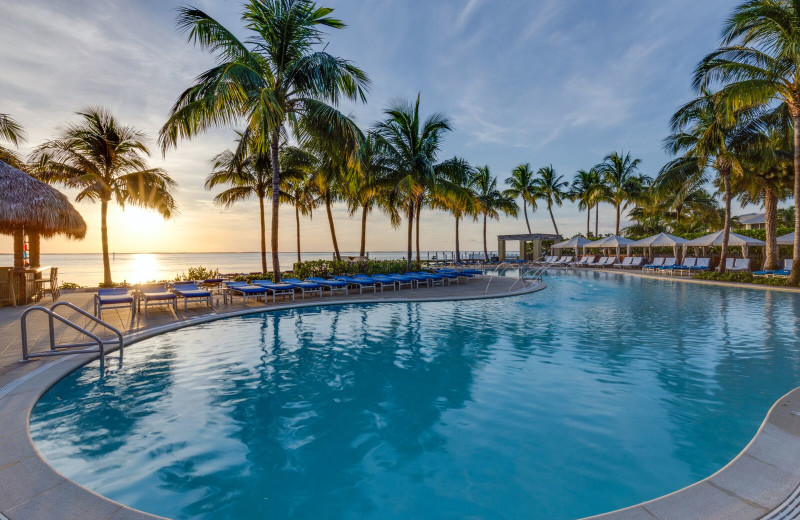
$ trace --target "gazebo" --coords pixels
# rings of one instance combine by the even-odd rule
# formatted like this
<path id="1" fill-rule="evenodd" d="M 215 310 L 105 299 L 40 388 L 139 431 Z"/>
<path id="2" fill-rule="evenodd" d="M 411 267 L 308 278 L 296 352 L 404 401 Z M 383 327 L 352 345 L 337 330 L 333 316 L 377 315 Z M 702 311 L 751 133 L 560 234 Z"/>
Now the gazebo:
<path id="1" fill-rule="evenodd" d="M 592 248 L 615 249 L 617 256 L 620 254 L 621 247 L 626 247 L 634 241 L 617 235 L 611 235 L 602 239 L 588 243 L 583 246 L 584 255 L 587 249 Z"/>
<path id="2" fill-rule="evenodd" d="M 779 237 L 777 237 L 777 244 L 780 245 L 793 245 L 794 243 L 794 232 L 783 235 Z"/>
<path id="3" fill-rule="evenodd" d="M 667 233 L 658 233 L 658 234 L 650 236 L 634 242 L 628 245 L 628 253 L 629 255 L 632 248 L 648 248 L 648 258 L 653 258 L 653 248 L 658 247 L 672 247 L 674 256 L 678 257 L 678 247 L 687 242 L 687 240 Z"/>
<path id="4" fill-rule="evenodd" d="M 579 248 L 582 248 L 584 245 L 592 243 L 592 241 L 580 235 L 566 241 L 555 244 L 550 247 L 551 251 L 556 250 L 560 251 L 563 249 L 575 249 L 575 257 L 579 256 Z"/>
<path id="5" fill-rule="evenodd" d="M 762 247 L 766 245 L 764 241 L 732 232 L 730 232 L 728 245 L 741 247 L 744 259 L 749 257 L 749 247 Z M 683 256 L 685 256 L 687 247 L 704 247 L 721 246 L 723 241 L 723 230 L 711 234 L 688 241 L 683 244 Z"/>
<path id="6" fill-rule="evenodd" d="M 0 233 L 14 236 L 14 269 L 15 277 L 19 283 L 17 294 L 22 302 L 30 292 L 27 286 L 35 277 L 39 271 L 39 237 L 50 237 L 57 234 L 62 234 L 75 239 L 82 239 L 86 232 L 86 224 L 83 218 L 64 195 L 54 188 L 34 178 L 20 170 L 0 161 Z M 28 236 L 30 241 L 25 243 Z"/>

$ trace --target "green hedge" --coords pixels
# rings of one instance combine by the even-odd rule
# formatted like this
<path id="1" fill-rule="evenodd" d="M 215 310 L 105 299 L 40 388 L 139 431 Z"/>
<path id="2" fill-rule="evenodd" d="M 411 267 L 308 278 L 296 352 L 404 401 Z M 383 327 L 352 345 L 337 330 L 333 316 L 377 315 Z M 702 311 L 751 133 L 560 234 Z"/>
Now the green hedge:
<path id="1" fill-rule="evenodd" d="M 373 275 L 380 274 L 403 273 L 407 271 L 407 262 L 403 260 L 368 260 L 355 262 L 320 260 L 300 262 L 294 264 L 293 275 L 298 278 L 319 277 L 344 276 L 359 274 Z M 421 262 L 412 261 L 412 270 L 417 271 L 421 269 Z"/>
<path id="2" fill-rule="evenodd" d="M 721 274 L 717 272 L 703 272 L 695 275 L 694 278 L 699 279 L 706 280 L 723 281 L 741 283 L 747 283 L 776 286 L 786 286 L 786 278 L 779 278 L 756 276 L 750 273 L 733 272 Z"/>

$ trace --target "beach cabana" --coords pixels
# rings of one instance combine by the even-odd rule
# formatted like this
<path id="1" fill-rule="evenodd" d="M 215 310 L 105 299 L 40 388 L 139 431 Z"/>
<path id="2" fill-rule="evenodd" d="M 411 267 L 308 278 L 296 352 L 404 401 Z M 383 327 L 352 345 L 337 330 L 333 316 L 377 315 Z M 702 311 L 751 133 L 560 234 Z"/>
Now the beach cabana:
<path id="1" fill-rule="evenodd" d="M 734 246 L 741 247 L 744 259 L 749 257 L 749 247 L 761 247 L 765 246 L 765 242 L 754 238 L 730 232 L 729 237 L 729 246 Z M 706 247 L 721 246 L 723 241 L 723 230 L 711 234 L 688 241 L 683 244 L 683 256 L 685 256 L 687 247 Z"/>
<path id="2" fill-rule="evenodd" d="M 646 248 L 648 251 L 648 258 L 653 258 L 653 248 L 658 247 L 672 247 L 674 256 L 678 257 L 678 248 L 688 241 L 687 240 L 667 233 L 658 233 L 658 234 L 650 236 L 634 242 L 628 245 L 627 253 L 630 255 L 633 248 Z"/>
<path id="3" fill-rule="evenodd" d="M 780 245 L 793 245 L 794 243 L 794 232 L 781 236 L 777 238 L 777 244 Z"/>
<path id="4" fill-rule="evenodd" d="M 583 250 L 585 255 L 587 249 L 591 248 L 616 249 L 616 255 L 619 256 L 621 247 L 626 247 L 634 241 L 617 235 L 611 235 L 604 238 L 584 245 Z"/>
<path id="5" fill-rule="evenodd" d="M 560 252 L 564 249 L 574 249 L 576 259 L 579 255 L 579 248 L 583 247 L 587 244 L 591 244 L 592 241 L 581 236 L 577 236 L 573 238 L 566 241 L 555 244 L 551 247 L 551 252 L 557 250 Z"/>
<path id="6" fill-rule="evenodd" d="M 19 301 L 26 301 L 30 293 L 30 287 L 25 288 L 33 281 L 39 265 L 39 238 L 62 234 L 75 239 L 82 239 L 86 233 L 86 224 L 83 218 L 64 195 L 54 188 L 34 178 L 20 170 L 0 161 L 0 233 L 14 236 L 14 271 L 18 276 L 20 283 L 17 293 Z M 25 236 L 30 237 L 27 245 Z"/>

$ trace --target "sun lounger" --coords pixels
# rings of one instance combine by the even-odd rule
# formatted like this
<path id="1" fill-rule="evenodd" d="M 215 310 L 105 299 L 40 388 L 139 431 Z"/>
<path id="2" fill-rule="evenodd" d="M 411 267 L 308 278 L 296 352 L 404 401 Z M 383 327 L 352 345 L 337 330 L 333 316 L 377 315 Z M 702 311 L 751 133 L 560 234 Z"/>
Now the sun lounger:
<path id="1" fill-rule="evenodd" d="M 730 263 L 726 260 L 726 271 L 733 272 L 748 272 L 749 268 L 750 260 L 745 258 L 735 258 L 737 259 L 730 258 L 729 260 L 733 261 L 733 265 L 729 265 Z"/>
<path id="2" fill-rule="evenodd" d="M 184 299 L 184 310 L 187 310 L 189 301 L 191 300 L 206 301 L 209 307 L 213 307 L 212 296 L 210 291 L 198 288 L 194 282 L 173 282 L 172 291 L 176 293 L 180 297 Z"/>
<path id="3" fill-rule="evenodd" d="M 555 256 L 545 256 L 544 258 L 533 263 L 540 264 L 548 264 L 550 263 L 558 257 Z"/>
<path id="4" fill-rule="evenodd" d="M 608 257 L 600 257 L 600 259 L 595 262 L 593 261 L 587 262 L 585 265 L 589 267 L 595 267 L 604 265 L 605 263 L 608 259 Z"/>
<path id="5" fill-rule="evenodd" d="M 574 257 L 572 256 L 566 256 L 561 259 L 560 264 L 565 266 L 570 264 L 573 263 L 574 259 Z"/>
<path id="6" fill-rule="evenodd" d="M 661 257 L 657 257 L 649 264 L 647 264 L 642 267 L 642 271 L 653 271 L 658 268 L 664 265 L 665 258 Z"/>
<path id="7" fill-rule="evenodd" d="M 375 284 L 378 289 L 379 287 L 382 293 L 385 286 L 391 286 L 394 290 L 395 284 L 393 280 L 389 280 L 378 275 L 379 277 L 374 276 L 370 276 L 363 274 L 359 274 L 354 276 L 355 279 L 361 279 L 366 281 L 370 281 Z"/>
<path id="8" fill-rule="evenodd" d="M 443 276 L 433 273 L 421 271 L 419 272 L 413 273 L 424 277 L 428 279 L 431 285 L 435 286 L 437 282 L 443 286 L 445 278 Z M 407 276 L 411 273 L 406 273 Z"/>
<path id="9" fill-rule="evenodd" d="M 275 303 L 277 295 L 291 296 L 293 302 L 295 299 L 295 288 L 293 285 L 285 283 L 275 283 L 270 280 L 252 280 L 251 283 L 260 287 L 266 289 L 268 295 L 271 293 L 273 297 L 273 303 Z"/>
<path id="10" fill-rule="evenodd" d="M 356 286 L 359 290 L 359 294 L 363 294 L 363 288 L 371 288 L 373 292 L 377 292 L 377 284 L 373 279 L 359 277 L 359 278 L 344 276 L 339 276 L 334 278 L 337 280 L 341 280 L 346 282 L 352 286 Z"/>
<path id="11" fill-rule="evenodd" d="M 316 283 L 328 288 L 330 292 L 331 298 L 336 290 L 343 291 L 347 296 L 349 283 L 339 280 L 331 280 L 319 277 L 310 277 L 305 280 L 311 282 Z"/>
<path id="12" fill-rule="evenodd" d="M 310 281 L 304 281 L 294 278 L 283 278 L 282 282 L 293 286 L 297 289 L 301 291 L 301 298 L 304 299 L 306 293 L 317 294 L 322 298 L 322 285 L 318 283 Z"/>
<path id="13" fill-rule="evenodd" d="M 629 266 L 627 267 L 634 268 L 641 268 L 645 262 L 645 258 L 643 257 L 633 257 Z"/>
<path id="14" fill-rule="evenodd" d="M 582 266 L 586 265 L 591 261 L 593 261 L 595 257 L 593 256 L 583 256 L 579 261 L 575 263 L 575 266 Z"/>
<path id="15" fill-rule="evenodd" d="M 144 310 L 146 316 L 149 306 L 158 305 L 172 305 L 174 311 L 177 312 L 177 297 L 175 293 L 168 291 L 165 284 L 148 284 L 139 287 L 138 292 L 137 311 L 140 307 L 143 300 L 144 304 Z"/>
<path id="16" fill-rule="evenodd" d="M 465 278 L 468 280 L 476 275 L 471 273 L 466 270 L 443 269 L 439 269 L 434 272 L 441 274 L 447 273 L 449 274 L 453 274 L 461 278 Z"/>
<path id="17" fill-rule="evenodd" d="M 398 290 L 402 288 L 402 286 L 407 285 L 413 290 L 414 285 L 417 281 L 412 278 L 404 275 L 398 274 L 388 274 L 387 278 L 394 280 L 396 284 Z"/>
<path id="18" fill-rule="evenodd" d="M 452 284 L 455 280 L 455 284 L 459 284 L 459 278 L 458 274 L 446 271 L 435 271 L 431 273 L 443 277 L 448 283 L 448 285 Z"/>
<path id="19" fill-rule="evenodd" d="M 784 277 L 788 277 L 791 273 L 793 265 L 793 259 L 787 259 L 784 261 L 784 265 L 783 269 L 774 272 L 772 276 Z"/>
<path id="20" fill-rule="evenodd" d="M 687 274 L 690 273 L 692 267 L 695 267 L 697 262 L 697 258 L 692 257 L 684 258 L 680 264 L 675 266 L 671 269 L 672 273 L 676 273 L 679 275 Z"/>
<path id="21" fill-rule="evenodd" d="M 230 292 L 231 296 L 231 302 L 233 302 L 233 296 L 237 294 L 242 297 L 242 304 L 246 306 L 247 298 L 254 298 L 257 300 L 262 299 L 266 300 L 267 295 L 267 291 L 263 286 L 255 285 L 251 285 L 245 282 L 227 282 L 226 286 Z"/>
<path id="22" fill-rule="evenodd" d="M 130 308 L 131 318 L 135 313 L 135 296 L 129 293 L 127 288 L 108 288 L 104 289 L 99 289 L 97 294 L 94 295 L 94 315 L 102 320 L 102 308 Z"/>
<path id="23" fill-rule="evenodd" d="M 565 257 L 552 257 L 552 259 L 546 264 L 552 266 L 556 265 L 560 265 Z"/>
<path id="24" fill-rule="evenodd" d="M 598 266 L 600 267 L 611 267 L 617 264 L 617 257 L 615 256 L 611 256 L 613 257 L 608 257 L 605 263 L 601 265 Z"/>
<path id="25" fill-rule="evenodd" d="M 623 268 L 630 267 L 634 257 L 629 256 L 624 258 L 620 264 L 617 266 Z"/>
<path id="26" fill-rule="evenodd" d="M 663 264 L 655 269 L 656 270 L 663 272 L 671 271 L 677 264 L 677 258 L 673 257 L 669 257 L 664 260 Z"/>

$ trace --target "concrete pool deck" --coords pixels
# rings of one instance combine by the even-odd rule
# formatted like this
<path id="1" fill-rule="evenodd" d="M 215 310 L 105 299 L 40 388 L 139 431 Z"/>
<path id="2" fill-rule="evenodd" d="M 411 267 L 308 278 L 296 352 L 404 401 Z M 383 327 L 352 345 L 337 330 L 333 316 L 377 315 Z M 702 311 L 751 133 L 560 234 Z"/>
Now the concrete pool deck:
<path id="1" fill-rule="evenodd" d="M 59 474 L 45 462 L 32 443 L 29 432 L 29 414 L 41 395 L 58 380 L 95 357 L 87 354 L 47 358 L 20 363 L 19 317 L 26 308 L 2 308 L 0 312 L 0 520 L 79 519 L 139 520 L 160 518 L 131 509 L 84 489 Z M 750 444 L 727 466 L 708 478 L 664 497 L 592 518 L 606 520 L 685 520 L 718 519 L 745 520 L 794 518 L 800 498 L 800 388 L 780 398 L 772 408 Z M 198 306 L 175 315 L 170 311 L 156 309 L 131 323 L 127 311 L 111 311 L 103 316 L 126 334 L 126 344 L 181 327 L 241 314 L 324 304 L 430 301 L 485 298 L 519 295 L 543 289 L 543 284 L 533 283 L 523 288 L 515 279 L 492 277 L 457 286 L 403 291 L 320 299 L 315 297 L 303 301 L 264 305 L 250 302 L 244 308 L 240 302 L 211 310 Z M 47 339 L 46 320 L 31 320 L 30 328 L 38 350 Z M 70 294 L 65 299 L 84 308 L 91 308 L 91 294 Z M 71 341 L 71 333 L 59 330 L 58 341 Z M 113 363 L 117 355 L 111 355 L 107 361 Z"/>
<path id="2" fill-rule="evenodd" d="M 74 354 L 21 361 L 20 317 L 30 306 L 0 308 L 0 520 L 143 520 L 160 518 L 125 506 L 85 489 L 56 472 L 43 458 L 34 445 L 29 433 L 29 417 L 34 406 L 43 393 L 64 376 L 96 358 L 98 354 Z M 359 303 L 391 303 L 469 300 L 515 296 L 544 290 L 544 283 L 507 277 L 487 276 L 461 284 L 372 293 L 329 296 L 266 304 L 250 300 L 244 306 L 238 298 L 235 303 L 221 304 L 222 297 L 216 298 L 215 307 L 210 309 L 203 304 L 193 304 L 186 312 L 179 308 L 177 315 L 167 306 L 151 308 L 147 316 L 142 312 L 132 319 L 128 310 L 112 309 L 104 311 L 102 318 L 125 335 L 125 348 L 136 342 L 171 330 L 232 316 L 296 308 Z M 43 313 L 31 313 L 28 324 L 29 346 L 32 352 L 47 350 L 49 346 L 49 330 L 47 318 Z M 92 313 L 93 293 L 70 293 L 61 299 Z M 65 326 L 56 325 L 56 343 L 78 342 L 79 334 Z M 65 308 L 64 316 L 83 326 L 89 321 Z M 92 324 L 87 329 L 103 337 L 101 326 Z M 117 354 L 108 355 L 107 364 L 116 362 Z"/>

